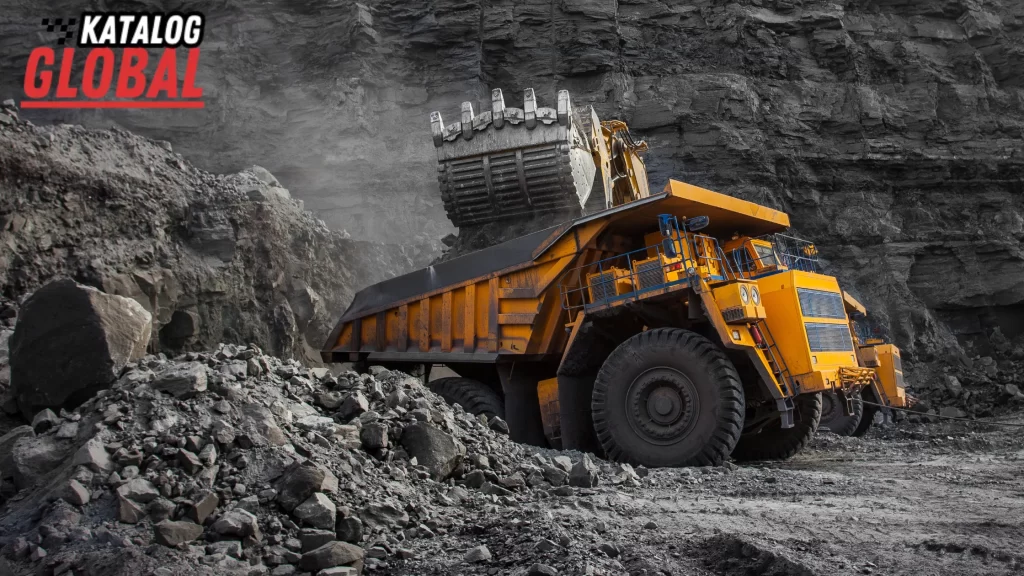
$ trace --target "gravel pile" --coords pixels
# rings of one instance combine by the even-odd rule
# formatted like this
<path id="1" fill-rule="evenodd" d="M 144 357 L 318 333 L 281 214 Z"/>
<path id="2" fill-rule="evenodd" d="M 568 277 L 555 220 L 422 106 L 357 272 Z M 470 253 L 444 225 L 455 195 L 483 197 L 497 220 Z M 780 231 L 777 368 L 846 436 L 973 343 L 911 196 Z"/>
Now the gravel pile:
<path id="1" fill-rule="evenodd" d="M 414 566 L 438 566 L 441 558 L 474 574 L 510 561 L 531 573 L 552 574 L 590 551 L 566 552 L 574 537 L 541 513 L 550 499 L 586 502 L 596 485 L 613 485 L 625 491 L 640 486 L 646 470 L 604 463 L 585 455 L 544 451 L 510 442 L 501 419 L 477 417 L 447 403 L 412 376 L 375 367 L 368 374 L 302 368 L 296 361 L 265 356 L 256 346 L 222 345 L 213 353 L 187 353 L 172 359 L 156 354 L 128 364 L 115 384 L 72 411 L 46 409 L 0 438 L 3 508 L 0 512 L 0 556 L 19 572 L 55 574 L 172 574 L 182 566 L 209 574 L 354 574 L 363 569 L 385 573 L 422 573 Z M 533 550 L 504 551 L 507 536 L 533 530 L 544 535 Z M 612 545 L 591 567 L 615 562 L 614 544 L 593 542 L 593 550 Z M 516 517 L 522 509 L 537 511 L 540 517 L 528 522 Z M 474 546 L 453 545 L 469 535 Z M 531 572 L 532 559 L 548 562 Z"/>

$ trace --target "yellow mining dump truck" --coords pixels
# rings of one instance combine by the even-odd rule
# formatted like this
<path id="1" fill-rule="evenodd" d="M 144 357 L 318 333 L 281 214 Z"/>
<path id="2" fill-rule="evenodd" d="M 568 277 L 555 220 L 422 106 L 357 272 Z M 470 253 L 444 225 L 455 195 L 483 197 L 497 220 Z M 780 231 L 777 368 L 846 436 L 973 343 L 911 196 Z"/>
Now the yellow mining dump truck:
<path id="1" fill-rule="evenodd" d="M 823 392 L 836 393 L 846 414 L 852 414 L 852 398 L 865 389 L 877 390 L 876 369 L 862 364 L 837 279 L 820 272 L 813 244 L 783 235 L 789 225 L 788 214 L 675 180 L 662 191 L 360 290 L 321 351 L 324 362 L 367 362 L 405 369 L 442 364 L 461 376 L 431 383 L 446 398 L 480 414 L 504 414 L 513 439 L 533 444 L 600 452 L 612 459 L 650 466 L 713 465 L 728 459 L 786 459 L 801 449 L 819 426 Z"/>

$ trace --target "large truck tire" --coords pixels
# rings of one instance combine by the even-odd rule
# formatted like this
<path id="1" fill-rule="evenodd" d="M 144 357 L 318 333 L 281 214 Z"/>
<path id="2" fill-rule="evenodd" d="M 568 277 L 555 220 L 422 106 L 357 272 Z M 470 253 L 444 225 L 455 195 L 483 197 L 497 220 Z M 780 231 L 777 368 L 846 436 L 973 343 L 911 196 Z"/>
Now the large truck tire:
<path id="1" fill-rule="evenodd" d="M 851 436 L 858 437 L 864 436 L 874 423 L 874 420 L 879 408 L 872 406 L 864 406 L 862 417 L 855 430 L 852 432 Z"/>
<path id="2" fill-rule="evenodd" d="M 468 412 L 475 415 L 483 414 L 489 418 L 494 416 L 505 417 L 504 402 L 500 395 L 490 387 L 476 380 L 458 377 L 448 377 L 435 380 L 427 385 L 432 391 L 441 396 L 450 404 L 459 404 Z"/>
<path id="3" fill-rule="evenodd" d="M 833 433 L 842 436 L 854 436 L 861 425 L 865 415 L 865 407 L 859 392 L 852 398 L 853 414 L 848 416 L 844 414 L 843 406 L 839 396 L 832 392 L 822 392 L 822 413 L 819 426 L 827 429 Z"/>
<path id="4" fill-rule="evenodd" d="M 592 414 L 596 433 L 608 459 L 649 467 L 704 466 L 719 465 L 728 458 L 742 431 L 745 403 L 743 389 L 735 367 L 720 348 L 703 336 L 684 329 L 663 328 L 641 332 L 620 344 L 606 359 L 595 380 L 592 398 Z"/>
<path id="5" fill-rule="evenodd" d="M 733 458 L 738 461 L 771 460 L 785 460 L 797 454 L 812 438 L 819 425 L 822 407 L 821 393 L 799 395 L 795 398 L 794 427 L 786 429 L 781 428 L 781 420 L 770 423 L 758 432 L 741 436 L 732 454 Z"/>

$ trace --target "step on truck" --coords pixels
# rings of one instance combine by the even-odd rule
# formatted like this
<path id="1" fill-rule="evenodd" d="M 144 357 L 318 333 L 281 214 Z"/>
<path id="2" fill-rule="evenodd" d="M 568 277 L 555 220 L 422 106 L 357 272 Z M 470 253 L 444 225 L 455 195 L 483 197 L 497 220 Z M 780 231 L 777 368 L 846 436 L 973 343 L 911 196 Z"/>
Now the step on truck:
<path id="1" fill-rule="evenodd" d="M 428 375 L 432 366 L 443 365 L 459 376 L 429 382 L 436 393 L 474 413 L 505 418 L 513 440 L 537 445 L 594 452 L 619 461 L 650 466 L 720 465 L 724 460 L 781 459 L 797 453 L 819 428 L 823 393 L 831 394 L 844 417 L 854 415 L 861 392 L 883 394 L 878 368 L 865 365 L 838 281 L 821 271 L 814 244 L 786 235 L 790 222 L 786 213 L 675 180 L 651 195 L 640 155 L 646 146 L 632 140 L 622 122 L 601 122 L 590 107 L 573 108 L 566 92 L 559 95 L 557 109 L 537 108 L 532 91 L 527 91 L 523 110 L 509 110 L 496 90 L 491 111 L 474 116 L 471 104 L 464 104 L 461 122 L 445 126 L 437 112 L 431 116 L 443 197 L 453 221 L 462 226 L 497 226 L 512 219 L 570 207 L 569 220 L 369 287 L 357 293 L 320 352 L 324 361 L 382 365 Z M 547 204 L 536 201 L 538 189 L 551 196 Z"/>

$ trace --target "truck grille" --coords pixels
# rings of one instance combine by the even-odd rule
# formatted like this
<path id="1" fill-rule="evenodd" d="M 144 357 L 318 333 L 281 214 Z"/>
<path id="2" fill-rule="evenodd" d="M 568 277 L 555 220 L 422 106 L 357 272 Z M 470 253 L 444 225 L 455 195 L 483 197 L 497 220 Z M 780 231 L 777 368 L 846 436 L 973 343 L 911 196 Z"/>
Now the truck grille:
<path id="1" fill-rule="evenodd" d="M 853 345 L 849 327 L 842 324 L 833 324 L 815 323 L 807 322 L 805 326 L 811 352 L 845 351 L 849 351 L 853 350 Z"/>
<path id="2" fill-rule="evenodd" d="M 902 372 L 903 368 L 902 367 L 901 357 L 893 353 L 893 365 L 894 369 L 898 372 Z"/>
<path id="3" fill-rule="evenodd" d="M 615 271 L 608 271 L 595 276 L 591 277 L 590 282 L 591 295 L 594 303 L 602 302 L 610 299 L 616 297 L 615 280 Z"/>
<path id="4" fill-rule="evenodd" d="M 635 266 L 639 289 L 645 289 L 654 287 L 665 284 L 665 280 L 664 269 L 659 258 L 648 261 L 639 263 Z"/>
<path id="5" fill-rule="evenodd" d="M 841 319 L 845 319 L 845 313 L 841 295 L 837 293 L 801 288 L 797 289 L 802 312 L 805 317 L 811 317 Z"/>
<path id="6" fill-rule="evenodd" d="M 897 372 L 896 371 L 895 376 L 896 385 L 902 388 L 905 388 L 903 373 L 901 372 Z"/>

